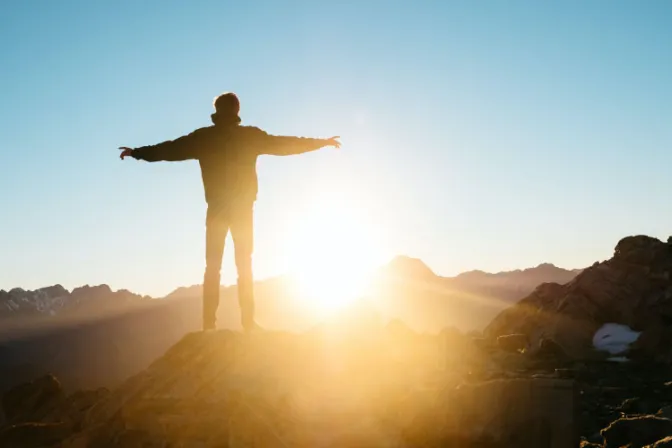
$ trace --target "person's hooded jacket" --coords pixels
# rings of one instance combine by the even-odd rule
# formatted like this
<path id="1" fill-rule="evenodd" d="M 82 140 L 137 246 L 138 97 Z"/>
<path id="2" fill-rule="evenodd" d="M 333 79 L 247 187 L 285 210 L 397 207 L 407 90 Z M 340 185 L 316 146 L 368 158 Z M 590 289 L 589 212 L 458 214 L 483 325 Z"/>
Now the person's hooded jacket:
<path id="1" fill-rule="evenodd" d="M 257 196 L 258 184 L 256 169 L 257 157 L 263 154 L 274 155 L 294 155 L 316 150 L 326 145 L 326 139 L 271 135 L 256 127 L 240 125 L 240 118 L 236 116 L 223 117 L 217 114 L 212 114 L 213 125 L 198 129 L 184 136 L 157 144 L 134 149 L 131 154 L 135 159 L 149 162 L 168 161 L 199 160 L 207 204 L 226 202 L 232 199 L 254 202 Z"/>

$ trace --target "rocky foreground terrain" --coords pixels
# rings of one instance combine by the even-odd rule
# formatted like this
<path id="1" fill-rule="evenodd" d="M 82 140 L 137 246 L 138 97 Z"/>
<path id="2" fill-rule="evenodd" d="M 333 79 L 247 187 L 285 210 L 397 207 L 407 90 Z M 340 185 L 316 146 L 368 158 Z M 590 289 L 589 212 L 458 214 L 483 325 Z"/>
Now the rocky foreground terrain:
<path id="1" fill-rule="evenodd" d="M 449 330 L 437 335 L 416 334 L 397 322 L 379 331 L 335 325 L 303 334 L 265 332 L 251 336 L 229 331 L 191 333 L 150 366 L 114 390 L 101 389 L 65 394 L 57 379 L 48 375 L 10 390 L 3 398 L 5 426 L 0 435 L 1 447 L 435 447 L 453 446 L 541 448 L 579 446 L 582 435 L 584 446 L 643 447 L 672 435 L 672 372 L 667 365 L 570 361 L 550 343 L 534 354 L 506 351 L 483 340 L 474 340 Z"/>
<path id="2" fill-rule="evenodd" d="M 666 311 L 672 308 L 672 244 L 641 236 L 621 239 L 612 259 L 591 266 L 565 285 L 546 284 L 494 319 L 481 337 L 447 328 L 437 334 L 418 334 L 399 320 L 383 324 L 372 310 L 355 306 L 332 320 L 303 333 L 263 332 L 247 335 L 227 330 L 189 333 L 146 369 L 113 388 L 66 393 L 55 377 L 47 375 L 9 390 L 2 398 L 4 421 L 0 434 L 1 447 L 415 447 L 628 447 L 632 448 L 672 446 L 672 367 L 668 339 L 672 332 Z M 632 329 L 638 338 L 618 352 L 606 353 L 597 337 L 608 323 Z"/>

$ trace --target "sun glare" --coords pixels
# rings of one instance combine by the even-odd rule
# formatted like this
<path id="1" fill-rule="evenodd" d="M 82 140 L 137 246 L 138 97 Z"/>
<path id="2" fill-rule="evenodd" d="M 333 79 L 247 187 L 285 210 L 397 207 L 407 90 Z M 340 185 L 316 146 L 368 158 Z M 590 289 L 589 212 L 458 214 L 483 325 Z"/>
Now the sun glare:
<path id="1" fill-rule="evenodd" d="M 298 292 L 305 304 L 321 313 L 334 311 L 365 295 L 372 271 L 383 262 L 382 252 L 376 243 L 378 237 L 364 211 L 357 208 L 355 204 L 346 202 L 342 197 L 333 197 L 328 200 L 323 199 L 317 204 L 305 209 L 298 217 L 288 248 L 290 270 L 297 282 Z"/>

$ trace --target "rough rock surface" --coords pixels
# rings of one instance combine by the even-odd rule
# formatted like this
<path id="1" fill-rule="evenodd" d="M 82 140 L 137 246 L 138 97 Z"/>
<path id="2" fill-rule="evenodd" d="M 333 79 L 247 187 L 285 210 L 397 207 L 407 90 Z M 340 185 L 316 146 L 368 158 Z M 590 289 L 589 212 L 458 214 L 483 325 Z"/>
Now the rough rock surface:
<path id="1" fill-rule="evenodd" d="M 431 392 L 446 382 L 445 366 L 440 363 L 442 347 L 437 338 L 410 337 L 405 345 L 392 345 L 374 337 L 358 338 L 325 330 L 322 334 L 298 335 L 283 333 L 265 333 L 247 336 L 227 331 L 190 334 L 141 374 L 133 378 L 90 411 L 88 423 L 89 431 L 74 437 L 72 441 L 85 440 L 92 447 L 99 440 L 117 437 L 114 424 L 136 430 L 150 440 L 165 440 L 186 446 L 217 446 L 228 442 L 229 446 L 399 446 L 418 409 L 433 398 Z"/>
<path id="2" fill-rule="evenodd" d="M 59 393 L 61 414 L 31 412 L 39 422 L 12 424 L 0 434 L 0 445 L 13 441 L 23 448 L 46 446 L 78 448 L 87 447 L 181 446 L 188 447 L 348 447 L 352 446 L 387 447 L 444 446 L 448 444 L 480 443 L 483 447 L 515 446 L 534 448 L 561 448 L 579 445 L 575 395 L 578 391 L 573 382 L 550 377 L 528 380 L 519 375 L 508 376 L 490 366 L 483 353 L 468 338 L 450 330 L 437 336 L 389 331 L 352 334 L 350 327 L 342 331 L 326 328 L 304 334 L 264 332 L 252 336 L 226 331 L 191 333 L 148 368 L 108 394 L 99 396 L 91 407 L 74 413 L 75 395 L 65 398 Z M 25 385 L 10 391 L 9 396 L 19 396 L 15 390 L 32 390 L 25 397 L 36 395 L 36 385 Z M 58 439 L 57 443 L 43 444 Z"/>
<path id="3" fill-rule="evenodd" d="M 634 345 L 630 356 L 665 361 L 672 360 L 672 264 L 672 245 L 647 236 L 631 236 L 618 241 L 613 258 L 586 269 L 570 282 L 564 285 L 549 283 L 540 285 L 533 293 L 499 314 L 484 330 L 485 336 L 491 338 L 511 334 L 527 334 L 533 344 L 543 338 L 550 338 L 561 346 L 571 357 L 584 359 L 599 356 L 592 348 L 592 336 L 603 324 L 612 322 L 626 325 L 634 330 L 644 332 Z"/>

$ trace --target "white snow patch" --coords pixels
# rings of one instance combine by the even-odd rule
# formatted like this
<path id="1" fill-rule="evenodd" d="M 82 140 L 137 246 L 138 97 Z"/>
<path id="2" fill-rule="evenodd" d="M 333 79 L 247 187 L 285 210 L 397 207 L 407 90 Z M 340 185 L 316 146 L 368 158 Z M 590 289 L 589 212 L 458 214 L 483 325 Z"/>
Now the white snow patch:
<path id="1" fill-rule="evenodd" d="M 608 352 L 613 355 L 623 354 L 628 351 L 629 345 L 637 340 L 642 332 L 636 332 L 626 325 L 613 323 L 607 323 L 597 330 L 593 338 L 593 344 L 595 349 Z"/>
<path id="2" fill-rule="evenodd" d="M 624 356 L 621 356 L 617 357 L 613 357 L 607 358 L 607 361 L 624 363 L 630 361 L 630 359 Z"/>

